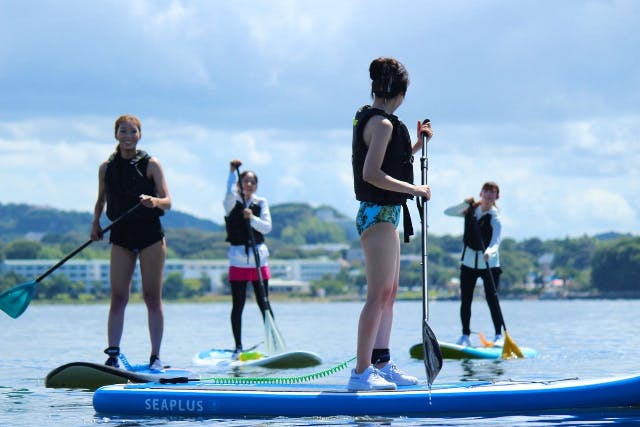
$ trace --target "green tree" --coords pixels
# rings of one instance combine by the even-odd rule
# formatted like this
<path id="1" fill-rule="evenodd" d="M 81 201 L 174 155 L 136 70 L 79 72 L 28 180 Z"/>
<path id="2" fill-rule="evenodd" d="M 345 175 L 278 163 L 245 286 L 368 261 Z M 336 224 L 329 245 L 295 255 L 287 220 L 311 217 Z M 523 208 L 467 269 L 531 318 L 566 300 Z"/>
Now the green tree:
<path id="1" fill-rule="evenodd" d="M 273 225 L 271 235 L 277 238 L 281 238 L 281 235 L 284 229 L 291 226 L 295 229 L 296 225 L 306 221 L 314 215 L 314 211 L 312 207 L 307 204 L 301 203 L 287 203 L 271 206 L 272 221 Z"/>
<path id="2" fill-rule="evenodd" d="M 38 259 L 60 259 L 65 255 L 56 244 L 56 246 L 50 245 L 42 246 L 38 253 Z"/>
<path id="3" fill-rule="evenodd" d="M 500 250 L 500 262 L 503 271 L 500 280 L 501 286 L 503 289 L 522 284 L 526 281 L 527 276 L 529 272 L 535 269 L 535 256 L 527 252 L 519 250 Z"/>
<path id="4" fill-rule="evenodd" d="M 173 229 L 166 231 L 167 244 L 172 250 L 178 258 L 191 259 L 198 258 L 198 254 L 206 252 L 206 253 L 215 254 L 217 258 L 225 257 L 228 248 L 228 244 L 225 240 L 226 236 L 224 233 L 216 232 L 206 232 L 201 230 L 191 229 Z"/>
<path id="5" fill-rule="evenodd" d="M 546 252 L 545 246 L 543 241 L 538 238 L 531 238 L 527 239 L 520 243 L 519 247 L 525 252 L 536 258 L 542 255 Z"/>
<path id="6" fill-rule="evenodd" d="M 48 277 L 40 283 L 36 288 L 34 299 L 53 300 L 59 298 L 63 295 L 66 295 L 73 299 L 77 299 L 80 294 L 85 292 L 84 284 L 80 282 L 73 282 L 64 274 L 56 274 Z"/>
<path id="7" fill-rule="evenodd" d="M 346 242 L 346 237 L 343 229 L 339 225 L 321 221 L 315 217 L 311 217 L 306 221 L 297 225 L 295 228 L 300 235 L 304 236 L 305 243 L 309 244 L 326 243 L 331 243 L 335 242 L 339 243 Z"/>
<path id="8" fill-rule="evenodd" d="M 323 289 L 326 296 L 337 295 L 342 295 L 348 293 L 349 288 L 343 281 L 332 278 L 327 277 L 322 279 L 311 282 L 310 286 L 314 294 L 314 295 L 318 295 L 320 289 Z"/>
<path id="9" fill-rule="evenodd" d="M 179 291 L 179 296 L 183 298 L 191 298 L 203 295 L 205 292 L 203 287 L 203 283 L 201 279 L 183 279 L 183 286 L 180 292 Z"/>
<path id="10" fill-rule="evenodd" d="M 163 284 L 162 294 L 163 298 L 170 299 L 177 299 L 181 296 L 183 289 L 185 285 L 183 275 L 181 272 L 170 272 L 166 277 Z"/>
<path id="11" fill-rule="evenodd" d="M 42 246 L 41 244 L 37 242 L 24 239 L 18 239 L 13 241 L 6 244 L 4 248 L 4 252 L 7 259 L 37 259 Z"/>
<path id="12" fill-rule="evenodd" d="M 204 294 L 209 292 L 212 291 L 212 286 L 213 286 L 211 278 L 206 274 L 203 272 L 199 278 L 201 290 L 201 294 Z"/>
<path id="13" fill-rule="evenodd" d="M 10 271 L 5 274 L 0 275 L 0 293 L 22 283 L 28 282 L 26 278 L 12 271 Z"/>
<path id="14" fill-rule="evenodd" d="M 549 242 L 550 250 L 554 255 L 553 268 L 559 267 L 574 268 L 578 270 L 586 269 L 590 267 L 596 247 L 596 240 L 586 236 L 578 238 L 566 238 L 563 240 L 556 240 Z"/>
<path id="15" fill-rule="evenodd" d="M 432 238 L 432 242 L 437 243 L 442 249 L 444 251 L 448 253 L 454 253 L 458 254 L 461 253 L 463 244 L 461 235 L 457 236 L 446 235 L 437 237 Z"/>
<path id="16" fill-rule="evenodd" d="M 625 238 L 606 244 L 602 247 L 596 250 L 593 258 L 592 267 L 591 284 L 597 289 L 604 292 L 636 291 L 640 290 L 640 237 L 634 237 L 632 238 Z"/>
<path id="17" fill-rule="evenodd" d="M 295 226 L 291 225 L 282 228 L 280 238 L 284 243 L 292 245 L 301 245 L 306 243 L 305 237 L 298 232 Z"/>

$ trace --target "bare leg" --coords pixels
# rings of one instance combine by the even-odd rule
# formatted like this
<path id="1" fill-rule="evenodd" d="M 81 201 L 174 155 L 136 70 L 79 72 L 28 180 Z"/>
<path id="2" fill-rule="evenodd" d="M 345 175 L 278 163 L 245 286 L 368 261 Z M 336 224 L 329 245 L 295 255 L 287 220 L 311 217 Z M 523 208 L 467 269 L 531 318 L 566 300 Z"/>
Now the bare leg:
<path id="1" fill-rule="evenodd" d="M 366 301 L 360 315 L 358 330 L 356 373 L 362 373 L 371 363 L 371 354 L 375 344 L 384 343 L 388 345 L 391 326 L 393 303 L 397 289 L 398 280 L 399 240 L 398 233 L 392 223 L 378 223 L 365 231 L 361 237 L 361 243 L 364 251 L 366 276 L 368 288 Z"/>
<path id="2" fill-rule="evenodd" d="M 148 324 L 151 343 L 151 355 L 155 355 L 159 357 L 163 331 L 164 322 L 162 302 L 162 289 L 163 271 L 166 255 L 166 243 L 164 239 L 144 248 L 140 253 L 140 265 L 142 280 L 142 286 L 143 298 L 147 308 L 148 314 Z"/>
<path id="3" fill-rule="evenodd" d="M 110 275 L 111 291 L 111 298 L 108 322 L 108 347 L 119 347 L 123 331 L 125 309 L 129 300 L 131 285 L 131 281 L 136 261 L 136 254 L 125 248 L 112 243 L 111 248 Z"/>
<path id="4" fill-rule="evenodd" d="M 397 255 L 396 259 L 394 279 L 392 291 L 390 296 L 385 303 L 382 309 L 382 314 L 379 328 L 372 349 L 374 348 L 381 349 L 390 347 L 390 340 L 394 311 L 394 305 L 399 283 L 400 259 L 400 241 L 396 232 Z M 385 362 L 375 365 L 379 368 L 383 367 L 388 362 Z"/>

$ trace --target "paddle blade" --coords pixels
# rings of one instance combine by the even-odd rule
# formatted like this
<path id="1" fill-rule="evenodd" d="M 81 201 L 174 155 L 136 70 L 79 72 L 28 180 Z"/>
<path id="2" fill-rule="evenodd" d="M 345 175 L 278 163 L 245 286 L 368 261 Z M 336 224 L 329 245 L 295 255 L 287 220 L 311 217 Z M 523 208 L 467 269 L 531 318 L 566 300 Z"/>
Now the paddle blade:
<path id="1" fill-rule="evenodd" d="M 494 343 L 487 340 L 482 332 L 478 332 L 478 336 L 480 341 L 484 348 L 485 347 L 493 347 L 494 345 Z"/>
<path id="2" fill-rule="evenodd" d="M 423 359 L 427 377 L 427 381 L 430 387 L 442 368 L 443 360 L 439 344 L 433 332 L 425 319 L 423 326 Z"/>
<path id="3" fill-rule="evenodd" d="M 265 345 L 267 352 L 267 354 L 272 355 L 280 353 L 286 351 L 286 346 L 283 338 L 279 331 L 271 314 L 269 310 L 266 310 L 264 318 L 265 330 Z"/>
<path id="4" fill-rule="evenodd" d="M 34 292 L 36 283 L 34 280 L 30 282 L 24 283 L 8 290 L 0 294 L 0 309 L 14 319 L 18 317 L 26 310 L 30 303 Z"/>
<path id="5" fill-rule="evenodd" d="M 504 331 L 505 335 L 504 343 L 503 347 L 502 356 L 500 356 L 504 359 L 525 358 L 522 352 L 515 342 L 511 338 L 505 329 Z"/>

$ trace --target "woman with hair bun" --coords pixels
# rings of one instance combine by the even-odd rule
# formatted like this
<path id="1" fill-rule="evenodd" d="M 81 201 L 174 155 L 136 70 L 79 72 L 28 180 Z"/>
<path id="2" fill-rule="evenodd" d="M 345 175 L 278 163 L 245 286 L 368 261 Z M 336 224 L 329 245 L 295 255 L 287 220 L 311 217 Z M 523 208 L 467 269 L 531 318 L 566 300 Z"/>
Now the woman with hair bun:
<path id="1" fill-rule="evenodd" d="M 367 390 L 396 389 L 398 385 L 409 385 L 418 383 L 417 378 L 406 374 L 398 368 L 391 358 L 389 347 L 395 297 L 398 289 L 400 261 L 400 241 L 397 229 L 402 212 L 406 243 L 412 231 L 411 219 L 406 206 L 406 200 L 415 196 L 430 199 L 432 193 L 428 185 L 413 185 L 413 154 L 422 148 L 422 133 L 429 139 L 434 135 L 430 123 L 417 122 L 417 140 L 414 144 L 406 127 L 393 113 L 403 102 L 409 83 L 409 76 L 404 66 L 394 58 L 381 57 L 373 60 L 369 67 L 373 104 L 363 106 L 357 111 L 353 123 L 352 160 L 355 195 L 360 204 L 356 220 L 357 228 L 364 253 L 367 285 L 367 297 L 359 318 L 356 367 L 352 370 L 348 385 L 349 390 Z"/>

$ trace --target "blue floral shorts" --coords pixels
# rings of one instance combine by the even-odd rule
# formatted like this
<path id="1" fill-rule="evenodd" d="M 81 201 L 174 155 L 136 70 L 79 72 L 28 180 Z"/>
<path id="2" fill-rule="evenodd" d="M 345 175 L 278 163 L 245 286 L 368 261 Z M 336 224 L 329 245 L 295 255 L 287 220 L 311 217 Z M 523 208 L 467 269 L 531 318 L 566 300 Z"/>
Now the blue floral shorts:
<path id="1" fill-rule="evenodd" d="M 401 212 L 401 205 L 380 205 L 369 202 L 361 202 L 357 215 L 356 221 L 356 225 L 359 235 L 362 235 L 365 230 L 376 224 L 384 222 L 392 223 L 396 228 L 399 224 Z"/>

